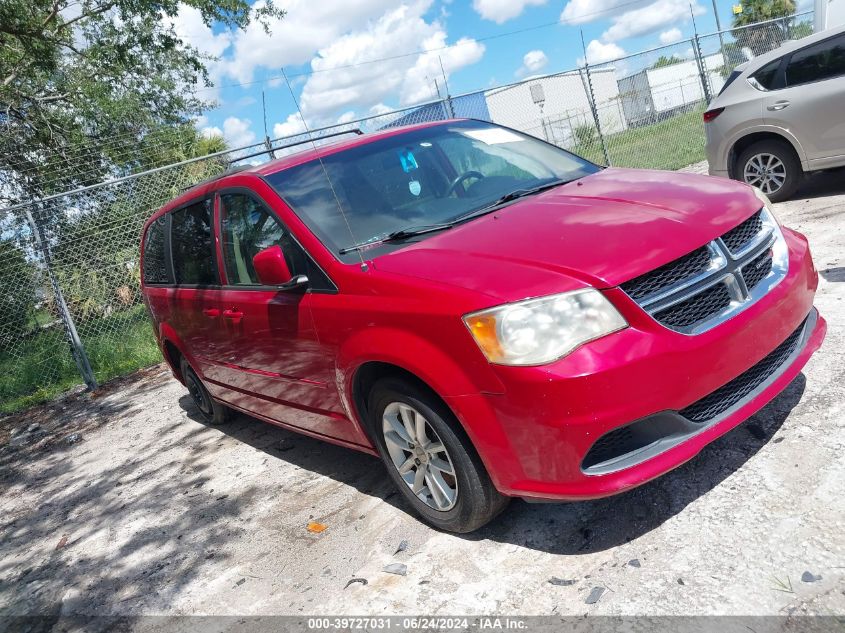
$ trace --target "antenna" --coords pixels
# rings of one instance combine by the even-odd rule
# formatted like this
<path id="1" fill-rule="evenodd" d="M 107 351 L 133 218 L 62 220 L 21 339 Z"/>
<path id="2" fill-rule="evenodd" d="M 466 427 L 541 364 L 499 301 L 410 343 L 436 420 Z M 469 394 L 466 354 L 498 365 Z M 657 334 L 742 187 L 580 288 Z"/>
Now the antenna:
<path id="1" fill-rule="evenodd" d="M 340 213 L 343 218 L 349 232 L 353 244 L 357 244 L 353 231 L 331 180 L 322 158 L 317 151 L 317 146 L 305 120 L 289 80 L 283 67 L 281 69 L 282 75 L 289 90 L 292 99 L 300 118 L 303 127 L 311 142 L 312 148 L 316 153 L 323 172 Z M 361 253 L 360 249 L 355 249 L 361 261 L 361 267 L 362 271 L 366 272 L 368 267 Z"/>

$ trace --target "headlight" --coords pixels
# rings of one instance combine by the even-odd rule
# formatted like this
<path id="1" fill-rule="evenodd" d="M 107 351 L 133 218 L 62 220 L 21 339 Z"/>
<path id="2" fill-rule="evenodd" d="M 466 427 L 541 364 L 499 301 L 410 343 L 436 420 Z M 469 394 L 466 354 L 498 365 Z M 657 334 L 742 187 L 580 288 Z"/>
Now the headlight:
<path id="1" fill-rule="evenodd" d="M 549 363 L 564 356 L 585 343 L 627 327 L 625 319 L 601 293 L 593 289 L 584 289 L 535 299 L 531 299 L 489 309 L 464 316 L 463 320 L 477 343 L 490 362 L 506 365 L 537 365 Z"/>
<path id="2" fill-rule="evenodd" d="M 761 190 L 756 187 L 752 187 L 753 190 L 756 196 L 762 203 L 764 208 L 776 223 L 780 225 L 779 221 L 773 210 L 772 203 L 766 194 Z"/>

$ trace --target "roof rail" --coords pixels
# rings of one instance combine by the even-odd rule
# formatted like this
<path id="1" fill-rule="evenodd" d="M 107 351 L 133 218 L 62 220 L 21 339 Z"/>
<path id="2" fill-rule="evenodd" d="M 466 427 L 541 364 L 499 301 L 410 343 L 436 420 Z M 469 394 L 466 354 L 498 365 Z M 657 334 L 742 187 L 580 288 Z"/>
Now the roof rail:
<path id="1" fill-rule="evenodd" d="M 229 161 L 230 165 L 238 161 L 268 153 L 275 158 L 273 152 L 311 142 L 325 138 L 330 138 L 347 134 L 363 135 L 363 132 L 358 128 L 354 128 L 348 130 L 322 135 L 316 139 L 307 139 L 275 147 L 270 147 L 257 152 L 238 157 Z M 201 186 L 209 184 L 222 178 L 245 170 L 250 168 L 250 166 L 238 166 L 228 168 L 222 173 L 195 184 L 192 184 L 182 188 L 182 192 Z"/>

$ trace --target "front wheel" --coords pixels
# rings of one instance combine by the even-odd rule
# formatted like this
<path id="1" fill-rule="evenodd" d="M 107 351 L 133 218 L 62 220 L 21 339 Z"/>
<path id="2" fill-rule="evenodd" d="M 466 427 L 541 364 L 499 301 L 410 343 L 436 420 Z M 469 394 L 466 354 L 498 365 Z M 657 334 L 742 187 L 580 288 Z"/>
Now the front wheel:
<path id="1" fill-rule="evenodd" d="M 803 171 L 799 160 L 792 147 L 785 142 L 774 140 L 765 140 L 753 144 L 742 152 L 737 159 L 736 170 L 736 177 L 747 184 L 757 187 L 774 202 L 778 202 L 788 199 L 798 187 L 803 177 Z"/>
<path id="2" fill-rule="evenodd" d="M 397 379 L 384 379 L 376 384 L 371 392 L 369 409 L 371 427 L 377 448 L 390 476 L 403 496 L 425 521 L 439 529 L 459 533 L 471 532 L 481 527 L 497 516 L 507 505 L 509 500 L 495 489 L 479 457 L 453 415 L 441 401 L 426 390 L 408 381 Z"/>

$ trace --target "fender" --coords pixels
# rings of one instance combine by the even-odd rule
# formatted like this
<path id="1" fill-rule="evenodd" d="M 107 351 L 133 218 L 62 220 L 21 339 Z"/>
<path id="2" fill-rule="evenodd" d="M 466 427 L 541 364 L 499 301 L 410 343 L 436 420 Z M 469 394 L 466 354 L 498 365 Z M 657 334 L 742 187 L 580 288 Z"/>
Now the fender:
<path id="1" fill-rule="evenodd" d="M 163 357 L 170 367 L 175 378 L 184 384 L 179 367 L 174 366 L 172 361 L 167 354 L 165 344 L 168 342 L 175 346 L 182 356 L 184 356 L 190 365 L 195 368 L 199 366 L 172 326 L 166 322 L 162 322 L 159 327 L 158 338 L 159 346 Z"/>
<path id="2" fill-rule="evenodd" d="M 457 418 L 490 472 L 490 446 L 509 446 L 509 440 L 499 427 L 486 416 L 476 416 L 479 398 L 483 400 L 482 394 L 504 394 L 504 386 L 491 370 L 476 373 L 472 377 L 447 353 L 427 340 L 411 332 L 393 328 L 376 327 L 358 332 L 342 343 L 338 352 L 336 377 L 339 394 L 347 411 L 354 414 L 352 418 L 368 436 L 365 422 L 359 419 L 353 397 L 353 382 L 358 369 L 367 362 L 381 362 L 393 365 L 414 375 L 441 397 Z M 483 423 L 483 430 L 474 427 Z"/>
<path id="3" fill-rule="evenodd" d="M 779 136 L 790 143 L 797 155 L 804 171 L 808 171 L 809 167 L 805 151 L 798 140 L 790 131 L 776 126 L 765 124 L 761 124 L 751 127 L 743 127 L 739 131 L 732 134 L 728 143 L 729 151 L 729 156 L 733 157 L 735 145 L 744 138 L 752 134 L 761 133 L 769 133 Z"/>

